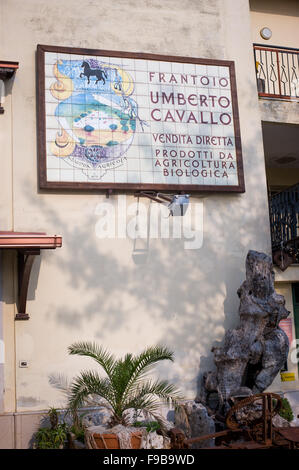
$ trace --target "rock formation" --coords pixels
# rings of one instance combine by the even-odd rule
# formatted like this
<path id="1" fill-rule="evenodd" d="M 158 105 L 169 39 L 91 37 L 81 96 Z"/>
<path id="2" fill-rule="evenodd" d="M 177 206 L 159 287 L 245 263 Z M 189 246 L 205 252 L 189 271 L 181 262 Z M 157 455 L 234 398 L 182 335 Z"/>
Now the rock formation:
<path id="1" fill-rule="evenodd" d="M 212 418 L 208 416 L 207 409 L 201 404 L 191 400 L 183 403 L 179 405 L 175 412 L 175 427 L 181 430 L 187 438 L 192 438 L 201 436 L 211 434 L 215 432 L 215 424 Z M 197 448 L 208 447 L 213 446 L 213 439 L 209 439 L 200 442 L 192 444 L 192 448 Z"/>
<path id="2" fill-rule="evenodd" d="M 246 261 L 246 279 L 238 290 L 240 301 L 239 313 L 240 317 L 240 322 L 237 328 L 226 331 L 223 346 L 213 348 L 216 371 L 204 373 L 202 390 L 197 400 L 218 413 L 225 414 L 229 407 L 229 400 L 235 397 L 244 397 L 256 393 L 263 392 L 272 382 L 287 360 L 289 345 L 287 336 L 279 326 L 279 322 L 288 316 L 290 312 L 286 310 L 284 297 L 276 293 L 274 287 L 274 273 L 271 258 L 264 254 L 249 250 Z"/>

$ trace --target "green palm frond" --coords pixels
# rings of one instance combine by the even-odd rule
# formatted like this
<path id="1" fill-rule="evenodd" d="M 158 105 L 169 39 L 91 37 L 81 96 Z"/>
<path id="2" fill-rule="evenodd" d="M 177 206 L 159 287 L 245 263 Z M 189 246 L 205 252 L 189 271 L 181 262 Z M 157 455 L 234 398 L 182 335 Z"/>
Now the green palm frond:
<path id="1" fill-rule="evenodd" d="M 173 352 L 162 346 L 149 347 L 136 356 L 129 354 L 118 360 L 111 354 L 95 343 L 85 342 L 73 343 L 68 349 L 69 353 L 93 358 L 104 370 L 107 374 L 107 378 L 102 378 L 95 372 L 82 372 L 71 384 L 69 395 L 69 405 L 71 409 L 76 409 L 84 405 L 90 396 L 96 395 L 107 401 L 113 412 L 115 422 L 125 423 L 124 412 L 129 409 L 142 410 L 154 416 L 159 409 L 162 403 L 175 405 L 182 398 L 176 387 L 165 380 L 159 381 L 153 381 L 146 379 L 147 374 L 156 363 L 163 360 L 173 361 Z"/>
<path id="2" fill-rule="evenodd" d="M 91 395 L 97 395 L 105 399 L 110 405 L 113 410 L 115 406 L 115 399 L 114 392 L 111 386 L 111 384 L 108 378 L 101 378 L 96 372 L 88 371 L 86 372 L 81 372 L 81 374 L 74 379 L 70 387 L 69 396 L 69 407 L 72 409 L 77 409 L 85 404 L 87 398 Z"/>
<path id="3" fill-rule="evenodd" d="M 162 402 L 168 405 L 172 404 L 177 407 L 178 402 L 183 398 L 179 391 L 176 387 L 165 380 L 158 380 L 154 382 L 149 380 L 148 380 L 139 385 L 136 386 L 134 391 L 131 395 L 128 401 L 124 403 L 124 408 L 133 408 L 138 409 L 140 406 L 140 404 L 149 403 L 153 404 L 158 403 L 160 407 Z"/>
<path id="4" fill-rule="evenodd" d="M 149 372 L 150 369 L 158 362 L 164 360 L 169 360 L 173 362 L 174 358 L 174 352 L 165 347 L 161 346 L 156 346 L 154 347 L 149 347 L 142 352 L 138 355 L 132 358 L 132 379 L 135 379 Z"/>
<path id="5" fill-rule="evenodd" d="M 128 355 L 125 357 L 129 357 L 130 361 L 127 365 L 128 369 L 127 379 L 127 383 L 123 394 L 123 398 L 126 399 L 130 394 L 136 385 L 141 382 L 157 362 L 164 360 L 169 360 L 173 362 L 174 353 L 166 347 L 160 346 L 156 346 L 154 347 L 150 347 L 146 349 L 138 355 L 134 357 Z"/>
<path id="6" fill-rule="evenodd" d="M 127 387 L 132 375 L 131 373 L 132 355 L 128 353 L 124 358 L 119 360 L 115 363 L 111 377 L 111 384 L 115 392 L 116 401 L 118 404 L 117 409 L 117 413 L 121 414 L 121 410 L 122 406 L 120 405 L 124 402 Z"/>
<path id="7" fill-rule="evenodd" d="M 68 348 L 69 354 L 74 355 L 78 355 L 92 358 L 100 365 L 101 365 L 104 370 L 109 377 L 111 376 L 116 361 L 113 355 L 103 348 L 98 346 L 95 342 L 79 342 L 78 343 L 74 343 Z"/>

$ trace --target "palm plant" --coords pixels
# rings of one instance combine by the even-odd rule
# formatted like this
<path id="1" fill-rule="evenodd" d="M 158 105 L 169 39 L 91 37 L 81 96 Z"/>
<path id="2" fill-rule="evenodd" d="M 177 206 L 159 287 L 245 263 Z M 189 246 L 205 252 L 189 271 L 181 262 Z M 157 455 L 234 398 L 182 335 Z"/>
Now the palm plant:
<path id="1" fill-rule="evenodd" d="M 154 381 L 148 378 L 148 373 L 157 362 L 164 360 L 173 361 L 173 352 L 163 346 L 148 347 L 138 355 L 126 354 L 122 359 L 117 359 L 106 350 L 94 343 L 88 342 L 79 342 L 71 345 L 68 350 L 71 355 L 79 355 L 93 358 L 102 368 L 107 376 L 102 377 L 95 371 L 84 371 L 72 381 L 69 391 L 69 408 L 75 410 L 84 405 L 92 395 L 100 398 L 100 403 L 112 411 L 111 425 L 121 424 L 127 426 L 126 411 L 130 409 L 141 410 L 159 419 L 156 413 L 162 402 L 176 406 L 181 397 L 178 390 L 166 380 L 158 380 Z"/>

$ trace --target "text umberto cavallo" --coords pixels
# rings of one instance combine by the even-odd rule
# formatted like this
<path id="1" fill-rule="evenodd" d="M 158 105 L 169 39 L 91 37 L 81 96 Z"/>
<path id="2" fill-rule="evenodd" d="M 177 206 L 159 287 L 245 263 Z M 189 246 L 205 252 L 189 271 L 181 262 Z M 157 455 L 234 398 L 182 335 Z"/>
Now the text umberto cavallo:
<path id="1" fill-rule="evenodd" d="M 229 174 L 236 171 L 235 141 L 233 131 L 233 120 L 229 78 L 204 75 L 167 73 L 149 71 L 149 91 L 150 113 L 152 122 L 157 124 L 157 130 L 160 124 L 164 132 L 152 132 L 155 162 L 155 169 L 160 168 L 165 177 L 171 176 L 197 179 L 200 175 L 202 178 L 211 177 L 221 180 L 229 178 Z M 204 129 L 205 133 L 200 132 Z"/>

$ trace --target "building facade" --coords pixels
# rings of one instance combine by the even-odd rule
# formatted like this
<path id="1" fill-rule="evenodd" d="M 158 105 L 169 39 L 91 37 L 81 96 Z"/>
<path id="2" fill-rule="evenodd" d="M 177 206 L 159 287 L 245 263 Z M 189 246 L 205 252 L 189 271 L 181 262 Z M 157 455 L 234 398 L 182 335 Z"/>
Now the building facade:
<path id="1" fill-rule="evenodd" d="M 35 258 L 29 282 L 26 310 L 30 319 L 23 321 L 15 320 L 18 310 L 18 266 L 17 249 L 1 249 L 0 343 L 1 347 L 0 382 L 0 448 L 27 448 L 43 411 L 51 405 L 61 409 L 65 404 L 62 394 L 53 385 L 56 376 L 66 376 L 70 379 L 82 369 L 90 366 L 87 360 L 69 357 L 67 347 L 77 340 L 95 341 L 120 356 L 160 342 L 175 350 L 175 364 L 158 367 L 157 373 L 175 383 L 188 399 L 195 397 L 201 372 L 213 368 L 212 346 L 222 341 L 226 329 L 238 323 L 238 288 L 244 279 L 246 253 L 251 249 L 272 254 L 268 199 L 298 183 L 299 169 L 296 160 L 299 117 L 297 88 L 292 72 L 298 73 L 298 5 L 297 1 L 199 0 L 130 1 L 84 0 L 79 2 L 51 0 L 2 0 L 0 12 L 1 32 L 0 50 L 2 63 L 19 63 L 12 78 L 5 79 L 5 100 L 0 101 L 5 111 L 0 115 L 2 151 L 0 177 L 1 196 L 0 203 L 1 231 L 40 232 L 62 236 L 62 248 L 43 250 Z M 200 191 L 191 195 L 188 211 L 199 210 L 192 235 L 176 236 L 176 217 L 169 218 L 170 235 L 133 239 L 128 231 L 138 210 L 134 191 L 73 188 L 41 189 L 38 177 L 38 139 L 36 54 L 38 44 L 53 46 L 138 53 L 234 62 L 245 185 L 245 192 Z M 289 328 L 291 340 L 298 338 L 297 289 L 299 285 L 299 268 L 294 259 L 284 272 L 276 266 L 277 291 L 285 296 L 291 322 L 283 327 Z M 295 397 L 298 386 L 298 366 L 289 356 L 287 369 L 292 380 L 283 382 L 279 375 L 271 386 L 272 391 L 289 392 L 288 397 Z M 103 224 L 103 207 L 109 208 L 117 225 L 121 217 L 127 231 L 124 236 L 98 236 Z M 285 72 L 287 79 L 277 74 L 282 70 L 277 61 L 291 56 L 297 61 Z M 271 39 L 262 39 L 260 31 L 267 26 L 272 32 Z M 152 200 L 140 198 L 148 216 Z M 267 50 L 269 43 L 277 53 L 271 63 Z M 198 243 L 191 242 L 198 231 Z M 282 88 L 288 82 L 292 90 Z M 283 249 L 289 253 L 287 243 Z"/>

